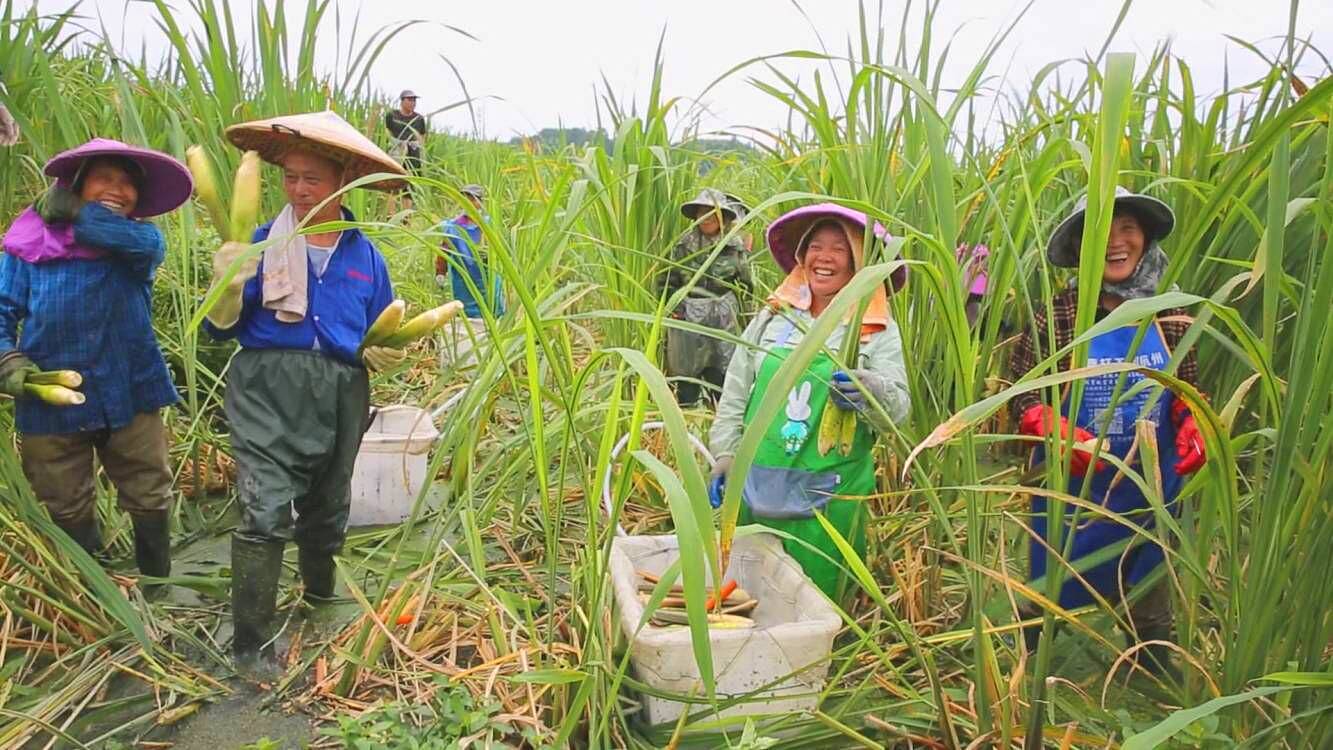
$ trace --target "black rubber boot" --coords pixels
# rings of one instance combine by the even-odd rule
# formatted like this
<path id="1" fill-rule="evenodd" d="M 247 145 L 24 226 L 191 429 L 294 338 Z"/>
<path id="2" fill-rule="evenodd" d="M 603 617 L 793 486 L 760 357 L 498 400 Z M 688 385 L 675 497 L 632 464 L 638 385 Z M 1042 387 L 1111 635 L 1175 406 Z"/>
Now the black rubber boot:
<path id="1" fill-rule="evenodd" d="M 1042 631 L 1042 625 L 1038 623 L 1036 624 L 1022 628 L 1022 636 L 1027 652 L 1031 655 L 1035 655 L 1038 648 Z"/>
<path id="2" fill-rule="evenodd" d="M 1023 608 L 1016 613 L 1019 620 L 1027 620 L 1038 619 L 1035 623 L 1019 628 L 1023 642 L 1029 655 L 1034 657 L 1037 650 L 1042 632 L 1041 611 Z"/>
<path id="3" fill-rule="evenodd" d="M 252 542 L 232 536 L 232 602 L 234 633 L 232 648 L 237 671 L 242 677 L 257 682 L 272 682 L 281 674 L 273 646 L 270 642 L 274 635 L 272 631 L 284 546 L 282 542 Z"/>
<path id="4" fill-rule="evenodd" d="M 105 567 L 109 562 L 109 558 L 105 555 L 99 527 L 94 516 L 86 520 L 71 522 L 57 522 L 58 526 L 92 557 Z"/>
<path id="5" fill-rule="evenodd" d="M 163 511 L 152 514 L 134 517 L 133 521 L 136 563 L 141 575 L 164 578 L 170 575 L 171 570 L 170 547 L 170 526 L 167 511 Z M 150 584 L 143 587 L 144 596 L 149 599 L 159 598 L 167 592 L 167 584 Z"/>
<path id="6" fill-rule="evenodd" d="M 675 383 L 675 394 L 678 405 L 685 408 L 694 406 L 698 404 L 700 397 L 700 386 L 694 382 L 682 382 Z"/>
<path id="7" fill-rule="evenodd" d="M 1152 643 L 1141 648 L 1134 654 L 1137 664 L 1149 673 L 1157 677 L 1179 681 L 1181 677 L 1179 670 L 1171 663 L 1171 648 L 1161 643 Z M 1165 625 L 1147 625 L 1139 628 L 1137 638 L 1132 632 L 1127 634 L 1128 645 L 1132 647 L 1138 644 L 1153 641 L 1172 641 L 1170 624 Z"/>
<path id="8" fill-rule="evenodd" d="M 308 604 L 316 606 L 333 600 L 336 581 L 336 570 L 332 555 L 301 549 L 298 555 L 298 565 L 304 588 L 303 600 Z"/>

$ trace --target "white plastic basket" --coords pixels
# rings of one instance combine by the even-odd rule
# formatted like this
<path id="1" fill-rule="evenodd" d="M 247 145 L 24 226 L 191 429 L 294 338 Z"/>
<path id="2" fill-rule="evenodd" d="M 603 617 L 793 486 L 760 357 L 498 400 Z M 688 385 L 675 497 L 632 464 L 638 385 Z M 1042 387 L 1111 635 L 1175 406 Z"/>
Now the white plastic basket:
<path id="1" fill-rule="evenodd" d="M 378 409 L 361 443 L 351 481 L 351 504 L 348 526 L 359 526 L 400 523 L 410 515 L 415 499 L 426 481 L 430 449 L 439 437 L 431 413 L 413 406 L 401 405 Z"/>
<path id="2" fill-rule="evenodd" d="M 721 629 L 709 631 L 718 698 L 749 694 L 772 682 L 777 685 L 721 712 L 722 717 L 802 711 L 815 707 L 826 679 L 833 640 L 841 626 L 839 614 L 771 534 L 754 534 L 736 538 L 726 576 L 735 579 L 741 588 L 761 601 L 751 616 L 756 626 L 749 629 Z M 659 628 L 648 625 L 634 635 L 645 609 L 638 596 L 638 569 L 660 575 L 680 554 L 675 535 L 660 536 L 619 536 L 612 541 L 610 570 L 621 629 L 630 640 L 630 659 L 636 678 L 652 687 L 685 696 L 702 687 L 688 627 Z M 642 699 L 645 720 L 654 725 L 675 721 L 686 708 L 695 711 L 703 707 L 645 694 Z"/>

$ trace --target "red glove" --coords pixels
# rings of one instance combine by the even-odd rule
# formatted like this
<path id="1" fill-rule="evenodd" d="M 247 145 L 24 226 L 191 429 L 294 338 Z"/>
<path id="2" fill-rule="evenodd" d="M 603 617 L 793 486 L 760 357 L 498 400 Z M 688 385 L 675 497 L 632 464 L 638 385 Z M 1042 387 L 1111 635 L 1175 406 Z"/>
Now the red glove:
<path id="1" fill-rule="evenodd" d="M 1186 402 L 1182 399 L 1176 398 L 1173 403 L 1171 411 L 1172 421 L 1176 428 L 1176 452 L 1179 459 L 1174 467 L 1176 474 L 1183 476 L 1197 471 L 1206 461 L 1204 442 L 1195 420 Z"/>
<path id="2" fill-rule="evenodd" d="M 1068 419 L 1058 414 L 1051 407 L 1044 405 L 1034 405 L 1025 411 L 1020 418 L 1019 429 L 1022 434 L 1038 437 L 1043 437 L 1048 434 L 1058 432 L 1061 447 L 1068 437 L 1071 426 Z M 1092 456 L 1089 452 L 1076 446 L 1071 459 L 1071 474 L 1082 477 L 1087 471 Z M 1094 434 L 1081 427 L 1072 427 L 1075 443 L 1091 441 L 1097 439 Z M 1094 471 L 1100 471 L 1106 467 L 1105 462 L 1099 460 Z"/>

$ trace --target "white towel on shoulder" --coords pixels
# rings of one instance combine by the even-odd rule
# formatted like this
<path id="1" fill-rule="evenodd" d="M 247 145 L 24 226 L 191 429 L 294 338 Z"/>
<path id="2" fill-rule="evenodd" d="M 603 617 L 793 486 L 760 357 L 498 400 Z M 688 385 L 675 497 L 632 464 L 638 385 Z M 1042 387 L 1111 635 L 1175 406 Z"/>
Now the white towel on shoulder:
<path id="1" fill-rule="evenodd" d="M 285 323 L 299 323 L 304 319 L 308 305 L 308 274 L 307 243 L 304 236 L 296 233 L 297 222 L 292 207 L 288 203 L 273 223 L 268 237 L 278 240 L 264 251 L 263 262 L 262 307 L 275 311 L 276 320 Z"/>

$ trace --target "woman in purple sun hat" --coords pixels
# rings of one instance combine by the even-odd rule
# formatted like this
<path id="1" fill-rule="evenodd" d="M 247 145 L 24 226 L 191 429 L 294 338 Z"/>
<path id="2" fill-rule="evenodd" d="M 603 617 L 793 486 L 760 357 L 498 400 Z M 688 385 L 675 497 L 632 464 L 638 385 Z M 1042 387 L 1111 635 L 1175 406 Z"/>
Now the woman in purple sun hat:
<path id="1" fill-rule="evenodd" d="M 887 231 L 862 213 L 830 202 L 790 210 L 770 226 L 767 236 L 770 252 L 787 276 L 769 296 L 766 304 L 741 336 L 748 346 L 737 346 L 729 364 L 708 443 L 716 460 L 709 489 L 713 504 L 720 504 L 738 446 L 746 430 L 761 429 L 765 434 L 747 475 L 734 479 L 743 483 L 740 523 L 756 523 L 786 533 L 784 547 L 811 580 L 835 602 L 845 602 L 852 584 L 843 571 L 841 550 L 816 516 L 816 511 L 861 555 L 865 554 L 868 513 L 865 500 L 877 493 L 873 447 L 880 433 L 889 432 L 908 415 L 910 399 L 901 338 L 888 306 L 889 289 L 900 290 L 907 279 L 904 266 L 871 291 L 858 330 L 849 315 L 839 322 L 823 345 L 828 352 L 838 352 L 850 335 L 859 338 L 855 361 L 842 362 L 825 352 L 816 355 L 786 396 L 786 408 L 769 425 L 752 423 L 753 414 L 772 387 L 779 369 L 835 298 L 864 266 L 870 244 L 888 239 Z M 823 430 L 826 422 L 838 429 Z"/>
<path id="2" fill-rule="evenodd" d="M 55 522 L 90 554 L 100 555 L 103 545 L 95 514 L 95 455 L 116 488 L 118 503 L 133 519 L 136 564 L 144 576 L 164 577 L 170 573 L 169 516 L 172 476 L 168 462 L 166 430 L 159 410 L 179 400 L 151 325 L 151 282 L 166 253 L 163 234 L 145 219 L 172 211 L 188 199 L 194 186 L 185 165 L 166 154 L 106 139 L 95 139 L 51 159 L 44 171 L 57 182 L 15 220 L 4 235 L 0 261 L 0 392 L 13 397 L 24 474 Z M 28 395 L 25 384 L 35 372 L 72 369 L 82 377 L 82 404 L 55 406 Z"/>

